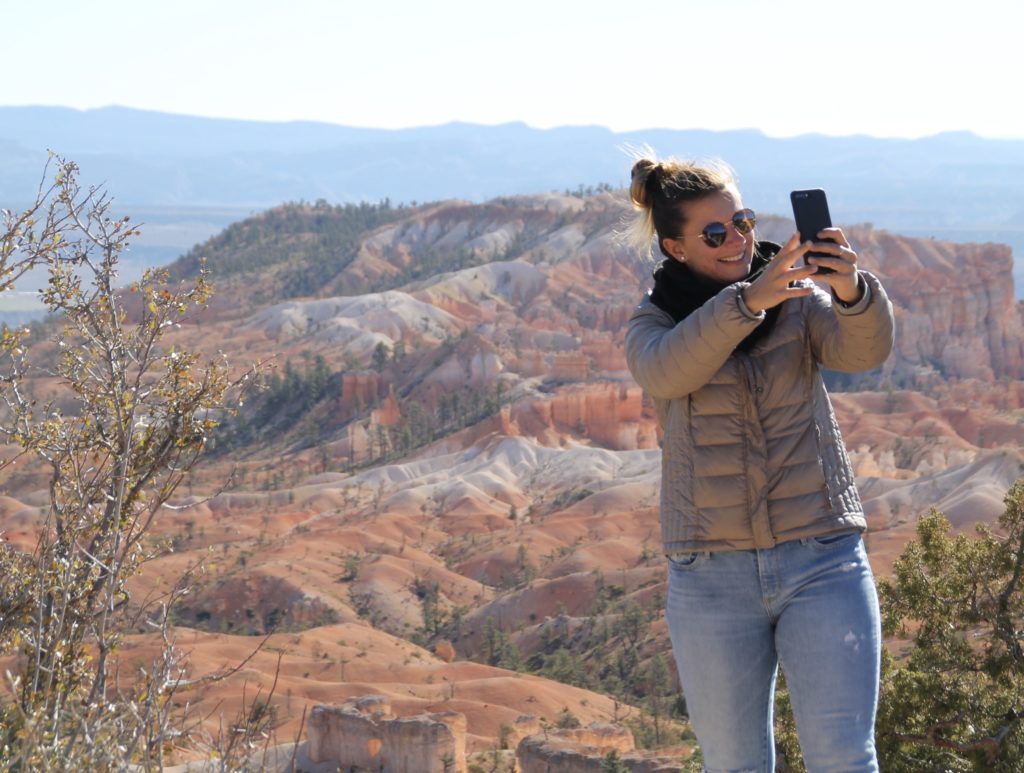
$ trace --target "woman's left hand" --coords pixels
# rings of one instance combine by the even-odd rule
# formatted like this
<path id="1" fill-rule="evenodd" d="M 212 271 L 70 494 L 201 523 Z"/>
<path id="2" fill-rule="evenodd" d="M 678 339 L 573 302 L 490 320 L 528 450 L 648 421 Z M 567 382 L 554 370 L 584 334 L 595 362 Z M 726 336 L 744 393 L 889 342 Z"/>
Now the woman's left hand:
<path id="1" fill-rule="evenodd" d="M 861 292 L 857 270 L 857 253 L 853 251 L 841 229 L 833 227 L 824 229 L 817 234 L 818 238 L 826 241 L 815 242 L 812 249 L 819 252 L 827 253 L 836 257 L 807 257 L 807 263 L 833 269 L 833 273 L 818 273 L 813 276 L 814 279 L 827 283 L 835 294 L 843 303 L 850 304 L 856 303 L 860 298 Z"/>

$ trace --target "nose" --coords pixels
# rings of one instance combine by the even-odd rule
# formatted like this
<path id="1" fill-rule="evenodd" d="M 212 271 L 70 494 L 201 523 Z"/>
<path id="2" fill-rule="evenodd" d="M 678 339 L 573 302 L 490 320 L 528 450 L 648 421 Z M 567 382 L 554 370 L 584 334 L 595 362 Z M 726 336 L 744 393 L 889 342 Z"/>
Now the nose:
<path id="1" fill-rule="evenodd" d="M 739 231 L 734 223 L 730 222 L 727 223 L 726 229 L 727 235 L 726 244 L 737 245 L 741 243 L 746 244 L 748 236 L 752 237 L 752 233 L 744 234 Z"/>

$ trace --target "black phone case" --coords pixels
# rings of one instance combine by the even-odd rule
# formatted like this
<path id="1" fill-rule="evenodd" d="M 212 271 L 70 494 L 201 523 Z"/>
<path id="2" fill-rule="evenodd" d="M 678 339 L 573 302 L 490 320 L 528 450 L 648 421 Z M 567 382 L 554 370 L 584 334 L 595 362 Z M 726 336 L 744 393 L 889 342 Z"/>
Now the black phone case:
<path id="1" fill-rule="evenodd" d="M 802 242 L 810 241 L 814 242 L 822 241 L 817 235 L 821 230 L 832 226 L 825 191 L 821 189 L 793 190 L 790 195 L 794 218 Z M 806 253 L 805 257 L 835 257 L 829 254 L 813 250 Z M 834 269 L 818 266 L 818 273 L 832 273 Z"/>

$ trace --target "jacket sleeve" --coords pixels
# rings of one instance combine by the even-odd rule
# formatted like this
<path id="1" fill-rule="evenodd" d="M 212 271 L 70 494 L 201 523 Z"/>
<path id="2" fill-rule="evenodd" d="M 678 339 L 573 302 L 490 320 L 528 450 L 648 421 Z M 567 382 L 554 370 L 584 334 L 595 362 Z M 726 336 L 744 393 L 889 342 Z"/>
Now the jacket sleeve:
<path id="1" fill-rule="evenodd" d="M 826 368 L 839 371 L 852 372 L 871 370 L 883 364 L 891 351 L 894 341 L 894 317 L 892 304 L 878 279 L 867 271 L 859 271 L 864 281 L 864 292 L 860 300 L 851 306 L 845 307 L 818 288 L 808 299 L 808 328 L 813 356 Z"/>
<path id="2" fill-rule="evenodd" d="M 672 317 L 645 298 L 630 319 L 625 342 L 626 359 L 633 377 L 652 397 L 666 399 L 682 397 L 704 386 L 723 365 L 734 349 L 765 317 L 764 311 L 755 315 L 747 309 L 740 295 L 748 283 L 736 283 L 725 288 L 678 324 L 673 324 Z"/>

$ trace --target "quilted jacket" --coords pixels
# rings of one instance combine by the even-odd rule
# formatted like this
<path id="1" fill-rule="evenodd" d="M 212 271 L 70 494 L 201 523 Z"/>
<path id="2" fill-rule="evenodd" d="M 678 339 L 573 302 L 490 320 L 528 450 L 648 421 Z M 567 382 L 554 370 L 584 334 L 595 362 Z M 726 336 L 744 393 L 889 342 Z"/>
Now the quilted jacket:
<path id="1" fill-rule="evenodd" d="M 735 348 L 765 317 L 748 311 L 739 294 L 749 283 L 732 283 L 678 323 L 646 296 L 630 319 L 625 344 L 628 365 L 636 381 L 652 396 L 663 432 L 661 503 L 661 527 L 664 553 L 770 548 L 783 541 L 867 528 L 853 473 L 818 366 L 846 372 L 869 370 L 882 365 L 892 348 L 894 325 L 892 305 L 877 278 L 862 270 L 864 293 L 857 303 L 845 308 L 816 286 L 813 295 L 785 301 L 770 332 L 745 353 Z"/>

